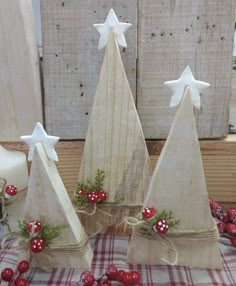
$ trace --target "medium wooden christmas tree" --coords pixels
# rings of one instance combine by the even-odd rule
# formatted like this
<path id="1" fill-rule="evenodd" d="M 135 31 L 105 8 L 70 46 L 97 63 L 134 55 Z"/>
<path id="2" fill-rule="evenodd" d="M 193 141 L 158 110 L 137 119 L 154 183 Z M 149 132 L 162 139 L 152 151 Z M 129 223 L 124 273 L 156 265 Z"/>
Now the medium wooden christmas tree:
<path id="1" fill-rule="evenodd" d="M 54 162 L 57 157 L 53 146 L 59 138 L 47 135 L 42 126 L 38 122 L 32 136 L 23 136 L 22 139 L 30 145 L 30 153 L 32 157 L 32 162 L 27 196 L 25 206 L 25 221 L 28 223 L 34 221 L 39 222 L 43 225 L 59 225 L 63 226 L 60 235 L 54 239 L 44 250 L 39 253 L 33 252 L 29 250 L 29 245 L 20 250 L 20 257 L 26 258 L 30 253 L 31 265 L 43 268 L 63 267 L 68 268 L 72 267 L 77 268 L 90 268 L 93 255 L 92 250 L 88 242 L 88 238 L 73 207 Z"/>
<path id="2" fill-rule="evenodd" d="M 215 223 L 211 215 L 200 149 L 193 110 L 193 103 L 199 107 L 200 103 L 199 93 L 207 84 L 197 81 L 195 81 L 189 68 L 187 67 L 179 80 L 166 83 L 174 92 L 171 103 L 172 107 L 180 103 L 166 142 L 156 166 L 154 173 L 152 177 L 147 196 L 145 200 L 144 207 L 153 207 L 157 210 L 171 210 L 173 214 L 180 222 L 177 228 L 169 231 L 165 234 L 161 234 L 156 230 L 157 225 L 154 226 L 151 237 L 147 238 L 140 232 L 140 228 L 134 228 L 128 251 L 128 262 L 133 263 L 158 264 L 174 264 L 193 267 L 214 268 L 222 268 L 222 263 L 217 241 L 218 237 L 218 231 Z"/>
<path id="3" fill-rule="evenodd" d="M 123 33 L 131 24 L 119 22 L 113 10 L 111 10 L 104 24 L 99 24 L 95 25 L 101 35 L 99 46 L 101 48 L 106 46 L 105 55 L 95 96 L 83 154 L 79 176 L 79 182 L 85 183 L 87 179 L 93 180 L 96 175 L 97 169 L 103 170 L 105 174 L 104 189 L 108 195 L 106 202 L 121 202 L 125 204 L 142 204 L 150 179 L 151 170 L 149 157 L 142 129 L 136 109 L 134 101 L 126 75 L 122 61 L 118 45 L 126 46 L 126 42 Z M 95 216 L 89 216 L 83 215 L 83 222 L 88 232 L 91 233 L 98 229 L 98 223 L 100 220 L 100 225 L 106 225 L 110 222 L 105 220 L 110 217 L 98 211 Z M 105 212 L 109 212 L 109 208 L 106 208 Z"/>

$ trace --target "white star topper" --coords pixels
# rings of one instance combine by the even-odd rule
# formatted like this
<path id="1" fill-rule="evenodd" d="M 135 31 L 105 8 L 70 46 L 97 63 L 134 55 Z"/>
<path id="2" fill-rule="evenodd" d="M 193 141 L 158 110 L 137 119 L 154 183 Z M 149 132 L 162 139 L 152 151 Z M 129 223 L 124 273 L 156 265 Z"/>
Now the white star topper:
<path id="1" fill-rule="evenodd" d="M 192 102 L 195 107 L 199 109 L 200 109 L 200 96 L 199 94 L 206 88 L 210 86 L 210 84 L 205 82 L 195 80 L 192 73 L 188 65 L 183 72 L 178 80 L 168 81 L 164 83 L 164 84 L 170 88 L 173 92 L 170 104 L 169 106 L 172 107 L 176 106 L 180 103 L 183 96 L 184 92 L 186 86 L 189 86 L 191 91 L 192 97 Z"/>
<path id="2" fill-rule="evenodd" d="M 94 26 L 98 31 L 100 34 L 98 49 L 100 49 L 104 48 L 107 44 L 110 32 L 113 31 L 119 45 L 123 47 L 127 47 L 126 38 L 125 40 L 124 34 L 126 31 L 132 24 L 128 23 L 119 22 L 119 21 L 113 9 L 111 9 L 104 23 L 102 24 L 94 24 Z"/>
<path id="3" fill-rule="evenodd" d="M 59 138 L 60 137 L 53 136 L 49 136 L 44 129 L 40 122 L 38 122 L 35 127 L 32 135 L 25 136 L 21 136 L 21 140 L 25 142 L 29 147 L 28 161 L 31 161 L 33 157 L 33 154 L 36 143 L 40 142 L 43 144 L 48 157 L 52 160 L 54 161 L 58 161 L 58 157 L 56 152 L 54 148 L 54 145 L 58 142 Z"/>

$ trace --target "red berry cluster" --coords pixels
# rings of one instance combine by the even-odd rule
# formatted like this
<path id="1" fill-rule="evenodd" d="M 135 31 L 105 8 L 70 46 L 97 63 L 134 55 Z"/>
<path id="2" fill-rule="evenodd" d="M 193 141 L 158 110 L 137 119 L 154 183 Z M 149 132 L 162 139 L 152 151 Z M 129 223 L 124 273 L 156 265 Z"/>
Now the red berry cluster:
<path id="1" fill-rule="evenodd" d="M 156 210 L 152 207 L 145 207 L 142 211 L 142 219 L 149 222 L 151 225 L 153 230 L 157 233 L 161 234 L 165 234 L 168 232 L 169 228 L 168 218 L 169 219 L 173 219 L 170 212 L 168 213 L 164 211 L 158 215 Z M 177 220 L 171 222 L 171 226 L 175 226 L 176 225 L 179 223 Z M 163 214 L 163 218 L 162 216 Z"/>
<path id="2" fill-rule="evenodd" d="M 1 277 L 2 281 L 9 282 L 11 282 L 14 283 L 10 285 L 12 285 L 19 286 L 28 286 L 28 283 L 26 279 L 20 276 L 23 274 L 27 272 L 29 268 L 29 262 L 24 260 L 22 261 L 20 261 L 17 266 L 17 272 L 15 273 L 12 268 L 7 268 L 3 269 L 1 273 Z M 1 280 L 0 283 L 1 285 Z M 11 284 L 9 283 L 9 285 Z"/>
<path id="3" fill-rule="evenodd" d="M 226 211 L 225 212 L 224 208 L 217 203 L 211 198 L 209 198 L 209 202 L 211 210 L 212 216 L 218 220 L 217 226 L 220 234 L 223 236 L 227 236 L 230 238 L 232 246 L 236 247 L 236 208 L 230 208 Z"/>
<path id="4" fill-rule="evenodd" d="M 94 191 L 89 192 L 84 189 L 80 189 L 76 194 L 77 199 L 82 201 L 86 200 L 88 203 L 93 204 L 103 201 L 106 201 L 107 197 L 107 193 L 102 189 L 101 189 Z"/>
<path id="5" fill-rule="evenodd" d="M 80 281 L 75 285 L 88 286 L 110 286 L 112 285 L 112 281 L 116 281 L 121 283 L 124 285 L 130 286 L 139 284 L 140 280 L 140 276 L 139 272 L 135 271 L 127 272 L 123 270 L 118 270 L 116 266 L 114 265 L 109 265 L 106 269 L 105 274 L 98 278 L 95 278 L 93 274 L 89 271 L 85 271 L 81 274 L 80 279 Z"/>
<path id="6" fill-rule="evenodd" d="M 26 225 L 26 230 L 30 235 L 32 238 L 30 244 L 30 248 L 32 252 L 37 253 L 41 252 L 46 246 L 46 244 L 44 240 L 40 237 L 40 234 L 42 230 L 42 226 L 40 222 L 38 221 L 32 221 Z"/>
<path id="7" fill-rule="evenodd" d="M 76 190 L 75 198 L 75 202 L 78 207 L 82 207 L 87 206 L 90 204 L 94 205 L 95 204 L 101 202 L 103 202 L 107 200 L 107 193 L 104 191 L 103 186 L 104 188 L 105 173 L 103 170 L 97 169 L 95 178 L 93 179 L 90 178 L 85 181 L 87 182 L 78 182 Z"/>

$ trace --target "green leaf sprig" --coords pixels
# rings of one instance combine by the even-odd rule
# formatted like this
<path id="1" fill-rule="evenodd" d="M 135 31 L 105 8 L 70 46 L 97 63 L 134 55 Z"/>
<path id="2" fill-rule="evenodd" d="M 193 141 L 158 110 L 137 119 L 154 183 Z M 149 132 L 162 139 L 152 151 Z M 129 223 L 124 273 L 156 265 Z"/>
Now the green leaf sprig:
<path id="1" fill-rule="evenodd" d="M 42 224 L 42 229 L 37 235 L 37 237 L 39 237 L 43 239 L 45 241 L 46 245 L 49 245 L 51 241 L 61 235 L 62 230 L 66 228 L 66 226 L 64 225 L 56 225 L 56 226 L 49 224 L 44 224 L 43 226 Z M 21 220 L 23 221 L 18 221 L 19 231 L 18 231 L 21 236 L 27 239 L 31 238 L 30 237 L 30 233 L 27 230 L 27 224 L 26 220 Z"/>

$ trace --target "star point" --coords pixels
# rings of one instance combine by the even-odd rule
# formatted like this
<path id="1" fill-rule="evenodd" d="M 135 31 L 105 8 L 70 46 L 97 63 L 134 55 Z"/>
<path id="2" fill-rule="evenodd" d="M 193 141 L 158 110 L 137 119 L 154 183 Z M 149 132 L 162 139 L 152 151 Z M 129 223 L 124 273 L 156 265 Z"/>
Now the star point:
<path id="1" fill-rule="evenodd" d="M 58 157 L 56 152 L 54 148 L 55 144 L 59 141 L 59 137 L 53 136 L 48 135 L 39 121 L 38 123 L 36 124 L 33 132 L 32 135 L 21 136 L 21 140 L 25 142 L 29 147 L 28 161 L 32 161 L 34 149 L 36 144 L 40 142 L 42 143 L 45 149 L 47 155 L 50 159 L 54 161 L 58 161 Z"/>
<path id="2" fill-rule="evenodd" d="M 96 28 L 100 35 L 98 49 L 100 49 L 104 48 L 107 44 L 110 32 L 113 32 L 118 43 L 121 47 L 127 47 L 126 39 L 125 38 L 124 33 L 133 25 L 129 23 L 119 22 L 119 21 L 113 9 L 111 9 L 104 23 L 102 24 L 94 24 L 95 29 Z"/>
<path id="3" fill-rule="evenodd" d="M 174 107 L 180 104 L 181 101 L 186 87 L 189 86 L 189 87 L 191 91 L 192 97 L 191 97 L 193 105 L 197 108 L 200 109 L 200 93 L 206 88 L 210 86 L 210 84 L 208 83 L 196 80 L 195 79 L 189 66 L 187 66 L 181 75 L 179 79 L 170 81 L 166 81 L 164 84 L 172 90 L 173 92 L 170 104 L 170 107 Z"/>

